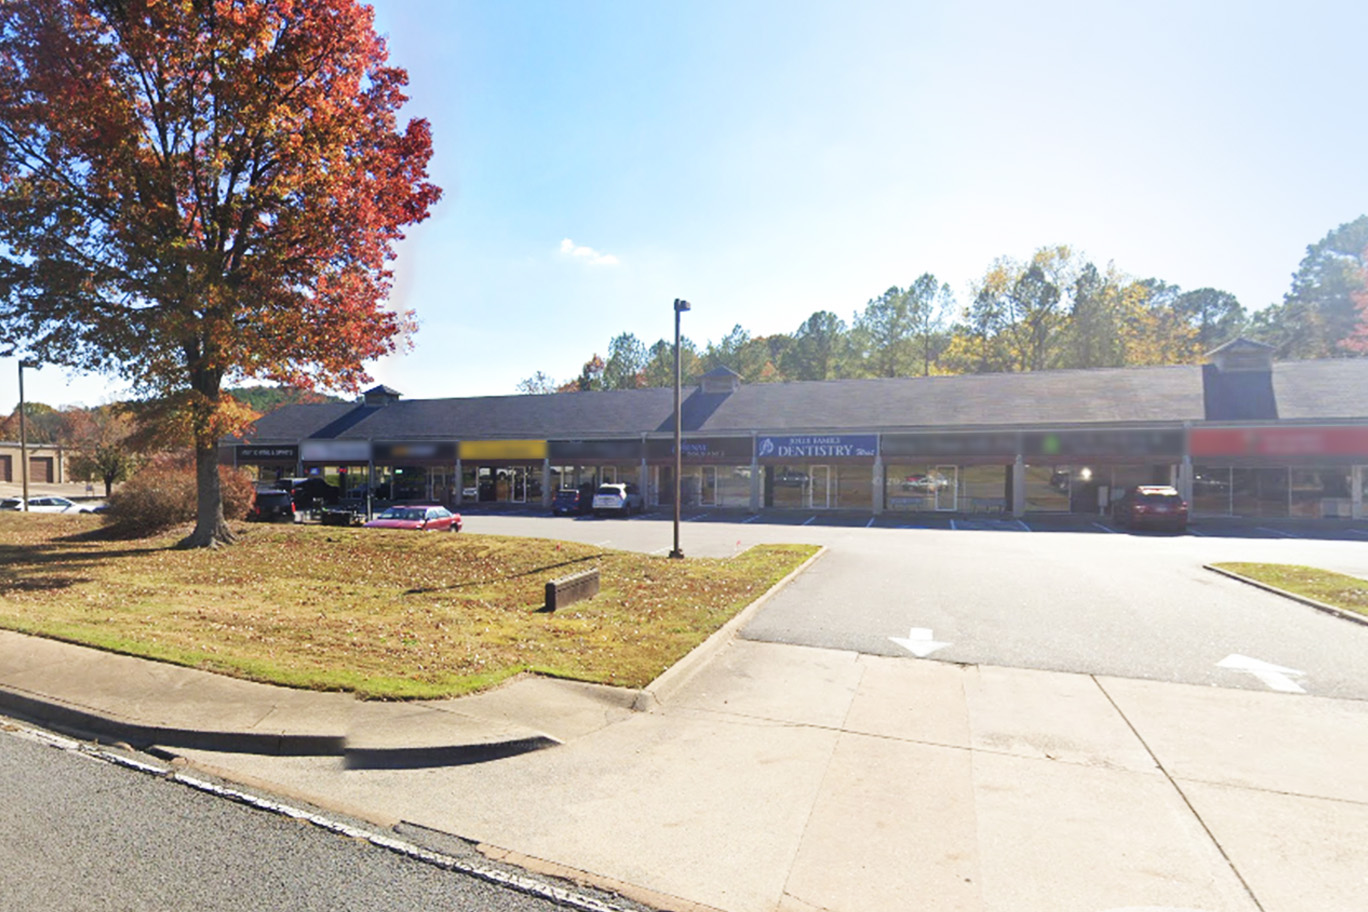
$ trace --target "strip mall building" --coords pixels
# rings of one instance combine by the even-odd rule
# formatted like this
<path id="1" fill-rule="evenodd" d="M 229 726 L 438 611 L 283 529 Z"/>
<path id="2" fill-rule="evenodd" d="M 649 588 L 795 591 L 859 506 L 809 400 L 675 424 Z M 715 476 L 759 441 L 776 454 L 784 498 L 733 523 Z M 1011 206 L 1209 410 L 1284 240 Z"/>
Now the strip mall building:
<path id="1" fill-rule="evenodd" d="M 1214 350 L 1203 365 L 747 385 L 727 369 L 708 373 L 682 400 L 682 504 L 748 510 L 821 510 L 1028 514 L 1038 512 L 1098 513 L 1132 484 L 1171 483 L 1184 493 L 1196 516 L 1364 518 L 1363 493 L 1368 455 L 1368 358 L 1276 363 L 1264 345 L 1240 339 Z M 287 406 L 261 418 L 249 438 L 225 443 L 224 461 L 254 468 L 261 478 L 318 474 L 354 496 L 369 490 L 387 500 L 548 505 L 556 488 L 620 480 L 640 485 L 649 505 L 670 504 L 674 485 L 674 390 L 656 389 L 406 401 L 394 390 L 377 386 L 358 402 Z"/>

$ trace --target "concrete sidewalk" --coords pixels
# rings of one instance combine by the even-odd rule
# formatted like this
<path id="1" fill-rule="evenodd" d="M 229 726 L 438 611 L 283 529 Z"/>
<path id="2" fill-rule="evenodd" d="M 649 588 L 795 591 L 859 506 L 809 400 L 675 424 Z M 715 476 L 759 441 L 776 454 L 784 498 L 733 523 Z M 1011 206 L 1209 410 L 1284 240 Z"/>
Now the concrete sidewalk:
<path id="1" fill-rule="evenodd" d="M 1179 912 L 1360 912 L 1368 907 L 1368 777 L 1368 705 L 1358 702 L 875 656 L 734 640 L 648 712 L 631 711 L 636 693 L 529 678 L 480 697 L 424 704 L 361 704 L 344 696 L 288 691 L 10 634 L 0 634 L 0 712 L 38 709 L 135 731 L 203 767 L 387 823 L 406 821 L 473 840 L 492 855 L 612 888 L 661 907 L 742 912 L 911 909 L 1007 912 Z"/>

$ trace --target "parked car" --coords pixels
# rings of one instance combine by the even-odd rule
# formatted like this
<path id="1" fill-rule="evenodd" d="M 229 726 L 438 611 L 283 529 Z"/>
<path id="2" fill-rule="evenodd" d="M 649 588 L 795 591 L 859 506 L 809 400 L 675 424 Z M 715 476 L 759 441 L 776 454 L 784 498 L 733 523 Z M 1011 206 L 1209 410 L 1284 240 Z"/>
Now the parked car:
<path id="1" fill-rule="evenodd" d="M 629 483 L 610 483 L 600 485 L 593 496 L 592 509 L 595 515 L 614 513 L 626 516 L 643 509 L 643 498 L 636 485 Z"/>
<path id="2" fill-rule="evenodd" d="M 384 528 L 429 531 L 443 531 L 460 532 L 462 527 L 462 519 L 460 514 L 453 513 L 444 507 L 428 505 L 393 506 L 385 510 L 374 519 L 364 524 L 365 528 Z"/>
<path id="3" fill-rule="evenodd" d="M 326 482 L 321 477 L 314 477 L 289 479 L 291 496 L 298 509 L 306 510 L 324 506 L 337 505 L 342 493 L 339 488 Z"/>
<path id="4" fill-rule="evenodd" d="M 295 522 L 297 517 L 291 492 L 282 490 L 258 490 L 255 494 L 252 505 L 246 517 L 247 521 L 262 522 Z"/>
<path id="5" fill-rule="evenodd" d="M 1140 485 L 1127 490 L 1124 495 L 1113 504 L 1113 518 L 1117 523 L 1132 529 L 1145 528 L 1166 528 L 1175 531 L 1185 531 L 1188 519 L 1188 505 L 1174 487 L 1165 485 Z"/>
<path id="6" fill-rule="evenodd" d="M 595 493 L 595 486 L 590 483 L 576 488 L 562 488 L 556 492 L 552 502 L 551 509 L 552 515 L 580 515 L 588 513 L 592 510 Z"/>
<path id="7" fill-rule="evenodd" d="M 78 503 L 67 498 L 58 496 L 29 497 L 28 504 L 28 512 L 43 513 L 98 513 L 103 505 L 94 503 Z M 22 511 L 24 504 L 23 497 L 12 497 L 0 501 L 0 510 Z"/>

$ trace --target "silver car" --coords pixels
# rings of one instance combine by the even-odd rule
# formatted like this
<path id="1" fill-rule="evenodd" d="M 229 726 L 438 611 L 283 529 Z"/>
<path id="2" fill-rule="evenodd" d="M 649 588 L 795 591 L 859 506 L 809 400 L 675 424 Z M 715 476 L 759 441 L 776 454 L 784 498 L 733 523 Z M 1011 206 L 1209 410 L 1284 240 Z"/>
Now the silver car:
<path id="1" fill-rule="evenodd" d="M 643 505 L 643 498 L 636 485 L 629 483 L 610 483 L 600 485 L 593 496 L 592 509 L 596 516 L 611 513 L 627 516 L 635 512 L 641 512 Z"/>

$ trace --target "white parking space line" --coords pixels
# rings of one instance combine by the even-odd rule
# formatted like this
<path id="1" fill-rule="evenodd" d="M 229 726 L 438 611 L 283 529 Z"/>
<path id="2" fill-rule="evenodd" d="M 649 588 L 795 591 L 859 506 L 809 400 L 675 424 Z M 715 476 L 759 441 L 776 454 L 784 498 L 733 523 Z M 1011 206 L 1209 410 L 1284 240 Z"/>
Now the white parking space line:
<path id="1" fill-rule="evenodd" d="M 801 524 L 805 526 L 810 524 L 816 520 L 817 516 L 813 515 L 806 520 Z"/>
<path id="2" fill-rule="evenodd" d="M 1101 530 L 1108 533 L 1116 534 L 1117 530 L 1114 529 L 1102 523 L 1097 522 L 1093 522 L 1092 525 Z"/>
<path id="3" fill-rule="evenodd" d="M 865 528 L 869 528 L 873 526 L 875 521 L 872 516 L 869 521 L 866 523 Z"/>
<path id="4" fill-rule="evenodd" d="M 1019 525 L 1022 530 L 1029 532 L 1033 531 L 1030 526 L 1021 520 L 1016 520 L 1017 524 Z"/>
<path id="5" fill-rule="evenodd" d="M 953 531 L 958 531 L 958 528 L 956 524 L 956 520 L 950 519 L 949 524 L 950 522 L 950 529 Z"/>
<path id="6" fill-rule="evenodd" d="M 649 554 L 654 555 L 663 555 L 669 553 L 672 549 L 668 547 L 662 547 L 649 552 Z"/>
<path id="7" fill-rule="evenodd" d="M 1368 530 L 1353 529 L 1348 530 L 1353 534 L 1365 536 L 1368 536 Z"/>
<path id="8" fill-rule="evenodd" d="M 594 547 L 606 547 L 613 541 L 610 539 L 604 540 L 594 543 Z"/>
<path id="9" fill-rule="evenodd" d="M 1256 530 L 1265 532 L 1288 538 L 1296 538 L 1301 537 L 1292 533 L 1267 527 L 1256 527 Z"/>
<path id="10" fill-rule="evenodd" d="M 753 514 L 749 516 L 742 520 L 743 523 L 749 523 L 754 522 L 760 518 L 760 514 Z"/>
<path id="11" fill-rule="evenodd" d="M 1190 527 L 1186 530 L 1189 534 L 1200 537 L 1208 537 L 1208 533 L 1196 530 Z"/>

